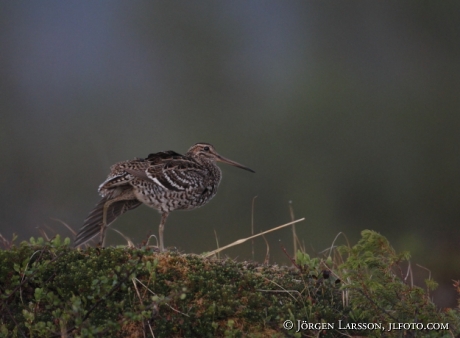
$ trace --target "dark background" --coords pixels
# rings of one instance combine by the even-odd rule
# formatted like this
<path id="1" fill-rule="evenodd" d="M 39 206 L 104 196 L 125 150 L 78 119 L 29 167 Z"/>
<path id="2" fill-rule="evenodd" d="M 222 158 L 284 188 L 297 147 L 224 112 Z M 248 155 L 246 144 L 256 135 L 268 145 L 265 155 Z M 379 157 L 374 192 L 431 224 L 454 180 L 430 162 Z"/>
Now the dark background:
<path id="1" fill-rule="evenodd" d="M 256 233 L 290 221 L 288 202 L 292 200 L 295 214 L 307 220 L 297 225 L 297 232 L 311 255 L 328 248 L 337 234 L 343 231 L 353 244 L 363 229 L 372 229 L 384 234 L 398 251 L 410 250 L 412 266 L 420 286 L 429 273 L 415 264 L 423 265 L 440 284 L 433 300 L 443 307 L 456 305 L 451 280 L 460 278 L 459 240 L 460 236 L 460 1 L 331 2 L 327 1 L 147 1 L 0 1 L 0 233 L 9 238 L 16 232 L 21 240 L 40 235 L 37 227 L 69 237 L 72 233 L 53 218 L 64 221 L 77 230 L 98 199 L 97 188 L 115 162 L 169 149 L 183 153 L 196 142 L 211 142 L 221 154 L 255 169 L 256 174 L 222 165 L 224 178 L 216 198 L 206 207 L 190 212 L 173 212 L 166 225 L 165 245 L 196 253 L 215 249 L 215 229 L 221 246 L 250 235 L 252 197 L 256 196 L 254 215 Z M 160 216 L 144 206 L 123 216 L 112 226 L 139 243 L 151 231 L 157 234 Z M 293 250 L 289 228 L 265 236 L 270 244 L 271 262 L 289 264 L 278 242 Z M 236 259 L 251 259 L 251 242 L 225 252 Z M 263 261 L 266 245 L 261 237 L 255 241 L 256 260 Z M 118 234 L 109 230 L 107 244 L 124 243 Z M 337 244 L 347 243 L 341 236 Z"/>

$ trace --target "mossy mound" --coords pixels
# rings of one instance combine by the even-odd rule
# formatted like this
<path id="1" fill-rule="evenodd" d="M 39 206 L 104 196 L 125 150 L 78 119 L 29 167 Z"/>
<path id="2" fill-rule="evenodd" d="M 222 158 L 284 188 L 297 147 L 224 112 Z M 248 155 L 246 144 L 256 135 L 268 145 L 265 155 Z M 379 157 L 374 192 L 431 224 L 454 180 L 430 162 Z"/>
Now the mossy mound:
<path id="1" fill-rule="evenodd" d="M 395 275 L 393 267 L 406 257 L 395 254 L 385 239 L 377 233 L 367 232 L 355 247 L 344 249 L 342 254 L 335 250 L 337 257 L 313 258 L 301 253 L 292 268 L 228 260 L 205 259 L 197 255 L 187 255 L 171 252 L 159 254 L 149 249 L 115 248 L 77 250 L 69 246 L 68 238 L 63 244 L 58 236 L 49 242 L 39 239 L 0 251 L 0 337 L 179 337 L 284 337 L 289 336 L 330 337 L 353 336 L 398 337 L 402 334 L 409 337 L 414 328 L 388 332 L 388 324 L 396 321 L 424 323 L 434 322 L 451 324 L 448 329 L 424 331 L 423 336 L 450 337 L 457 333 L 460 321 L 457 310 L 442 312 L 436 309 L 423 289 L 408 285 Z M 349 323 L 380 323 L 385 329 L 366 328 L 349 325 Z M 287 319 L 295 326 L 289 330 L 282 326 Z M 348 260 L 338 263 L 346 253 Z"/>
<path id="2" fill-rule="evenodd" d="M 196 255 L 186 255 L 175 253 L 154 253 L 149 250 L 121 248 L 75 250 L 67 245 L 61 245 L 57 238 L 47 243 L 25 243 L 0 253 L 0 278 L 2 285 L 1 296 L 2 300 L 1 333 L 13 336 L 42 337 L 61 336 L 64 332 L 73 336 L 136 337 L 154 332 L 155 337 L 188 337 L 251 336 L 258 337 L 283 336 L 282 321 L 297 316 L 314 321 L 335 321 L 343 316 L 340 286 L 328 280 L 317 281 L 295 269 L 262 266 L 257 264 L 227 260 L 203 259 Z"/>

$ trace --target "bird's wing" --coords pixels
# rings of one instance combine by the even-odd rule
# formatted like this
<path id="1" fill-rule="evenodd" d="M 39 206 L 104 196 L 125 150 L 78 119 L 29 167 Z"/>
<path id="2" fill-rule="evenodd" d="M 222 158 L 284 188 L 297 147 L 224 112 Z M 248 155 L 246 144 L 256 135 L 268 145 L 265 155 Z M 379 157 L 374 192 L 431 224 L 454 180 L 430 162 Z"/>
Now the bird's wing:
<path id="1" fill-rule="evenodd" d="M 145 160 L 149 162 L 150 165 L 154 165 L 163 164 L 171 160 L 184 158 L 184 156 L 176 152 L 169 150 L 171 151 L 167 151 L 149 154 L 147 158 Z"/>
<path id="2" fill-rule="evenodd" d="M 123 186 L 129 184 L 130 181 L 136 177 L 144 176 L 144 180 L 149 178 L 145 175 L 145 170 L 148 166 L 148 162 L 143 159 L 134 159 L 134 160 L 119 162 L 115 164 L 111 167 L 110 172 L 107 178 L 99 187 L 99 192 L 102 196 L 106 196 L 109 191 L 117 187 Z"/>
<path id="3" fill-rule="evenodd" d="M 145 169 L 143 170 L 136 169 L 138 170 L 132 169 L 125 169 L 126 172 L 134 177 L 139 178 L 145 180 L 150 180 L 150 179 L 147 174 Z"/>
<path id="4" fill-rule="evenodd" d="M 181 156 L 178 158 L 170 158 L 154 165 L 150 166 L 146 171 L 147 176 L 153 181 L 165 189 L 173 191 L 181 191 L 199 187 L 208 175 L 208 171 L 193 160 Z"/>

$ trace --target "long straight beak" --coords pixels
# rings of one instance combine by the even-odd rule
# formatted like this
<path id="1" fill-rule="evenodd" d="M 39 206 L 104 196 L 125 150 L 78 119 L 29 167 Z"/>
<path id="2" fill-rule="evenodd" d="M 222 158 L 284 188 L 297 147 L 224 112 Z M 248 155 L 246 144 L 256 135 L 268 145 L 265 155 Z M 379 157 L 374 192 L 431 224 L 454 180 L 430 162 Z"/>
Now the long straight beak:
<path id="1" fill-rule="evenodd" d="M 251 169 L 236 162 L 226 158 L 220 155 L 217 155 L 217 161 L 225 163 L 242 169 L 249 171 L 253 173 L 255 173 L 256 172 Z"/>

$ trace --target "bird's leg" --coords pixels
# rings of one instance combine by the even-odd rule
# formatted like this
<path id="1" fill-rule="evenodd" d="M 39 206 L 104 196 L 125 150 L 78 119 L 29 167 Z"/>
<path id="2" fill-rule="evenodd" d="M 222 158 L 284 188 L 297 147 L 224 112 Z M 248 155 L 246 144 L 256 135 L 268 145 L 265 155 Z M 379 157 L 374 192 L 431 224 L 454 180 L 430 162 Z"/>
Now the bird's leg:
<path id="1" fill-rule="evenodd" d="M 132 191 L 132 190 L 127 191 L 126 189 L 122 194 L 116 197 L 109 200 L 104 204 L 102 214 L 102 221 L 100 233 L 100 240 L 99 245 L 104 248 L 105 240 L 105 234 L 108 227 L 107 220 L 107 214 L 111 205 L 116 202 L 134 199 L 135 197 Z M 119 216 L 120 215 L 115 215 L 115 218 Z M 112 218 L 111 222 L 114 220 Z M 113 209 L 112 212 L 114 212 Z"/>
<path id="2" fill-rule="evenodd" d="M 117 197 L 113 199 L 107 201 L 104 205 L 103 209 L 102 222 L 100 234 L 100 240 L 99 245 L 104 248 L 105 240 L 105 234 L 108 227 L 107 222 L 107 215 L 109 208 L 114 202 L 118 202 L 118 201 L 130 199 L 131 195 L 130 194 L 126 194 Z"/>
<path id="3" fill-rule="evenodd" d="M 100 240 L 99 245 L 102 247 L 104 247 L 105 241 L 105 234 L 107 227 L 107 215 L 108 209 L 113 202 L 117 200 L 109 200 L 104 204 L 103 211 L 102 223 L 101 227 L 100 236 Z"/>
<path id="4" fill-rule="evenodd" d="M 161 221 L 159 227 L 159 236 L 160 248 L 160 252 L 164 252 L 164 245 L 163 236 L 164 226 L 167 218 L 169 214 L 168 212 L 163 212 L 162 214 Z"/>

